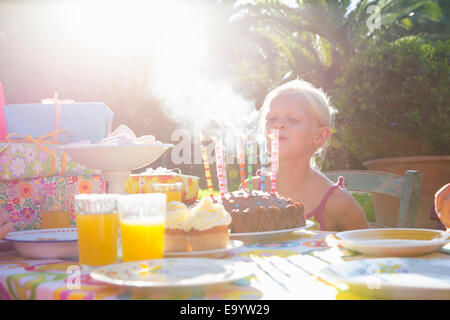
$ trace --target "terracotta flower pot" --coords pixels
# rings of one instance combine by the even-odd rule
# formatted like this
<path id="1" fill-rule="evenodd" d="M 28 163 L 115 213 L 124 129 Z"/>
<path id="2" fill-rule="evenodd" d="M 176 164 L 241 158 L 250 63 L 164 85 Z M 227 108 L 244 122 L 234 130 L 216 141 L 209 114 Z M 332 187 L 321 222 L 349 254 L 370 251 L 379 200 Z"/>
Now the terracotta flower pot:
<path id="1" fill-rule="evenodd" d="M 450 156 L 415 156 L 409 157 L 387 158 L 372 160 L 362 163 L 370 170 L 381 171 L 404 175 L 407 170 L 417 170 L 423 173 L 423 176 L 419 206 L 416 222 L 416 228 L 430 228 L 434 229 L 438 227 L 438 220 L 431 220 L 430 213 L 434 204 L 434 194 L 444 185 L 450 182 Z M 387 226 L 396 227 L 400 202 L 398 199 L 378 194 L 373 194 L 373 202 L 376 219 L 376 222 Z"/>

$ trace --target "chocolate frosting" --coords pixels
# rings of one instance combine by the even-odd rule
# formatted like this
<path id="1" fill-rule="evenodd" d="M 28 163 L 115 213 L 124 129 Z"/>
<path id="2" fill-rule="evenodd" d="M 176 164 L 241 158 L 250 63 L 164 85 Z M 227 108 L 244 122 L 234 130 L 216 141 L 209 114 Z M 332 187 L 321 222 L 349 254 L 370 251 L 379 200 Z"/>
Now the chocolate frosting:
<path id="1" fill-rule="evenodd" d="M 273 194 L 257 190 L 247 191 L 249 190 L 240 190 L 225 194 L 222 203 L 225 208 L 232 216 L 231 231 L 235 233 L 257 232 L 286 229 L 298 227 L 305 225 L 304 208 L 303 204 L 284 197 L 277 193 Z"/>

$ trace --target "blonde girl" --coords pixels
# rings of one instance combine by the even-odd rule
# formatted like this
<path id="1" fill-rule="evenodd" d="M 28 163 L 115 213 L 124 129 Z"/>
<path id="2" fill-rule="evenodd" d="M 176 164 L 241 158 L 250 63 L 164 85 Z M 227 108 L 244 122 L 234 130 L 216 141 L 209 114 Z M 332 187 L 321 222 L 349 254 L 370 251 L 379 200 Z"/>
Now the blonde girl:
<path id="1" fill-rule="evenodd" d="M 261 121 L 260 126 L 268 135 L 272 129 L 279 129 L 279 170 L 277 174 L 277 191 L 282 195 L 291 198 L 304 204 L 306 218 L 315 221 L 318 229 L 323 230 L 338 231 L 342 230 L 368 228 L 368 224 L 364 212 L 352 195 L 344 189 L 342 176 L 336 185 L 314 167 L 314 156 L 322 151 L 331 133 L 332 123 L 332 108 L 327 97 L 323 91 L 314 87 L 307 82 L 299 80 L 293 80 L 278 87 L 270 92 L 266 97 L 261 110 Z M 252 180 L 254 188 L 260 188 L 260 179 L 256 178 Z M 270 181 L 268 176 L 265 181 Z"/>

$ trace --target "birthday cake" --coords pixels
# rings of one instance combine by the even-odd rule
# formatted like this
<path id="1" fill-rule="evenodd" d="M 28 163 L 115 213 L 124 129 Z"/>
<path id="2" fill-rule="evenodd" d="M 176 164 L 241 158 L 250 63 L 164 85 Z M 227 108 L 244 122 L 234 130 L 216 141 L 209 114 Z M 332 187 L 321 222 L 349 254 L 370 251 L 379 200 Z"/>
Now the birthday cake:
<path id="1" fill-rule="evenodd" d="M 231 228 L 231 233 L 240 233 L 259 232 L 288 229 L 304 226 L 306 222 L 304 215 L 304 208 L 303 204 L 283 197 L 277 193 L 273 194 L 257 190 L 248 191 L 246 190 L 241 190 L 225 194 L 222 200 L 222 204 L 232 217 Z"/>

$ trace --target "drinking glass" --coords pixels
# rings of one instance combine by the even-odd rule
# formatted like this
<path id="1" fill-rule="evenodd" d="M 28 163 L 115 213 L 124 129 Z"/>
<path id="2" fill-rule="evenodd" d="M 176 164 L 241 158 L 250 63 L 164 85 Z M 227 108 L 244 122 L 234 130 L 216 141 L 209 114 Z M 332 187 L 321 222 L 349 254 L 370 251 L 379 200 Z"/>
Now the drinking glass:
<path id="1" fill-rule="evenodd" d="M 76 192 L 76 183 L 69 183 L 62 186 L 58 186 L 55 188 L 50 188 L 44 187 L 39 190 L 39 202 L 41 219 L 42 229 L 57 228 L 66 228 L 70 227 L 71 219 L 71 209 L 73 202 L 73 198 Z"/>
<path id="2" fill-rule="evenodd" d="M 166 194 L 166 204 L 167 204 L 172 201 L 177 201 L 181 202 L 182 198 L 182 182 L 177 182 L 173 183 L 154 183 L 152 184 L 153 192 Z"/>
<path id="3" fill-rule="evenodd" d="M 118 208 L 122 243 L 123 261 L 131 261 L 162 258 L 164 250 L 164 231 L 166 207 L 166 195 L 161 193 L 149 193 L 143 194 L 122 195 L 118 200 Z"/>
<path id="4" fill-rule="evenodd" d="M 81 265 L 88 266 L 98 266 L 112 264 L 117 261 L 119 223 L 119 219 L 117 211 L 117 201 L 118 195 L 112 194 L 80 194 L 75 196 L 76 219 L 78 234 L 78 241 L 79 257 Z"/>

